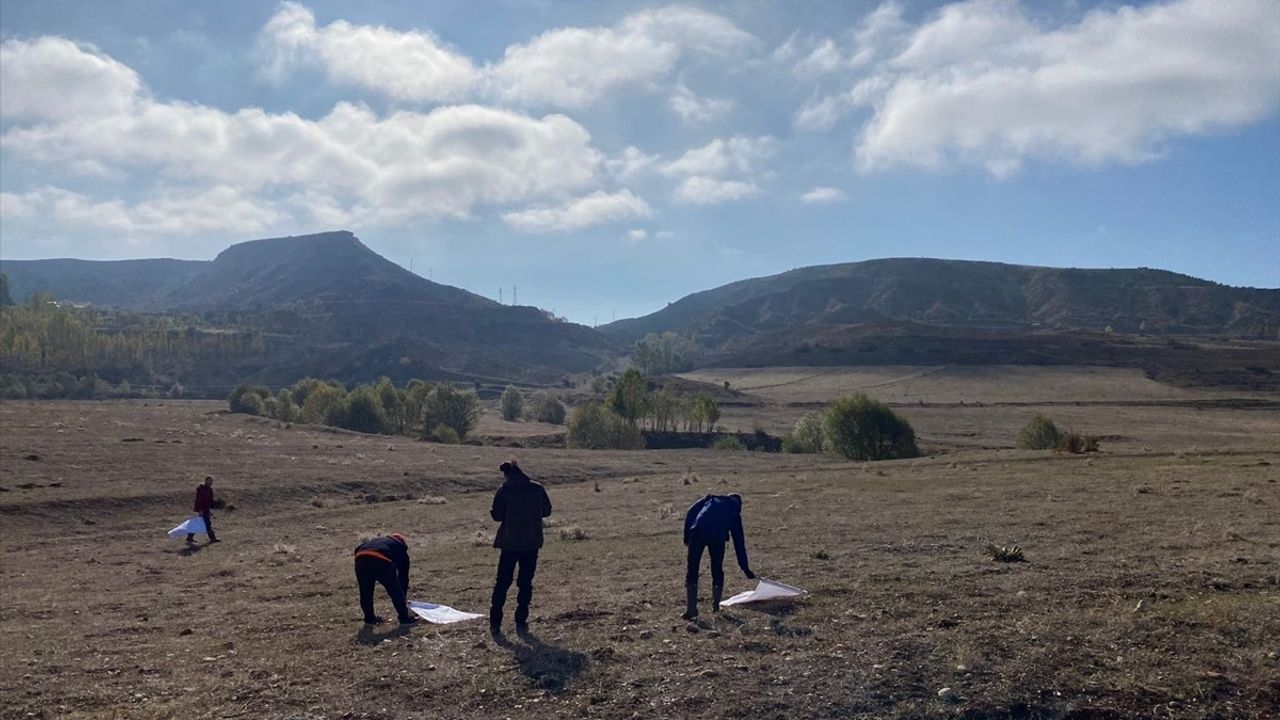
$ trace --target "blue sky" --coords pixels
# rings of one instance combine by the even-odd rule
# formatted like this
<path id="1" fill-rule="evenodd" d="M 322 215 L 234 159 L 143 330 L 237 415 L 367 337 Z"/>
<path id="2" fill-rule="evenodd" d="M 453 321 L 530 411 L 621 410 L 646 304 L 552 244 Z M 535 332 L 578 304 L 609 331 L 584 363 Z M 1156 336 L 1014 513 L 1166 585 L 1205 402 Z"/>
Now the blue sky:
<path id="1" fill-rule="evenodd" d="M 690 292 L 799 266 L 890 256 L 928 256 L 1081 267 L 1161 267 L 1235 285 L 1280 287 L 1280 5 L 1271 0 L 1043 4 L 1010 0 L 769 3 L 453 2 L 74 2 L 8 0 L 0 9 L 0 257 L 211 257 L 233 241 L 350 228 L 375 250 L 423 275 L 493 297 L 517 284 L 520 299 L 588 324 L 650 312 Z"/>

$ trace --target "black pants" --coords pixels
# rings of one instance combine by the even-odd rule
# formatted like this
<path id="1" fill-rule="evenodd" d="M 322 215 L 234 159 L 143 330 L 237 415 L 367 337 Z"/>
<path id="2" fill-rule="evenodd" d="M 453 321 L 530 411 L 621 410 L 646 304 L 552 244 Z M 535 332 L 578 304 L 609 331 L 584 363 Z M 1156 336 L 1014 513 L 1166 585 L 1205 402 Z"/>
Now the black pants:
<path id="1" fill-rule="evenodd" d="M 373 622 L 376 617 L 373 604 L 373 595 L 375 583 L 380 583 L 389 595 L 400 621 L 408 620 L 411 615 L 406 603 L 405 590 L 401 585 L 395 565 L 391 562 L 368 556 L 355 557 L 355 572 L 360 594 L 360 603 L 365 622 Z"/>
<path id="2" fill-rule="evenodd" d="M 527 623 L 530 603 L 533 595 L 533 579 L 536 571 L 538 551 L 518 552 L 503 550 L 500 555 L 491 603 L 490 618 L 491 624 L 500 624 L 508 591 L 514 577 L 518 590 L 515 620 L 518 625 Z M 515 572 L 518 564 L 518 574 Z"/>
<path id="3" fill-rule="evenodd" d="M 211 542 L 216 540 L 216 536 L 212 527 L 211 518 L 211 512 L 207 510 L 201 513 L 201 516 L 206 526 L 207 534 Z M 187 542 L 194 542 L 194 534 L 188 534 L 187 538 Z"/>
<path id="4" fill-rule="evenodd" d="M 696 533 L 691 535 L 688 547 L 686 585 L 697 585 L 699 577 L 699 568 L 704 548 L 710 557 L 712 583 L 714 587 L 723 587 L 724 583 L 723 564 L 726 542 L 722 540 L 711 540 Z"/>

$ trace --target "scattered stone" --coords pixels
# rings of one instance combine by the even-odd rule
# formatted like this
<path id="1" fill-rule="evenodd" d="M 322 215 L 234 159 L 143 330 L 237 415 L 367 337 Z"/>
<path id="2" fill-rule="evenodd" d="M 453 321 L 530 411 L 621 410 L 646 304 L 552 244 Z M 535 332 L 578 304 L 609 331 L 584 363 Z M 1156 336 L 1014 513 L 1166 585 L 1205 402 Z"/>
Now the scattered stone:
<path id="1" fill-rule="evenodd" d="M 179 632 L 179 636 L 188 636 L 193 634 L 193 630 L 189 628 L 185 628 Z"/>
<path id="2" fill-rule="evenodd" d="M 937 695 L 942 702 L 953 703 L 958 702 L 959 698 L 956 692 L 951 687 L 944 687 L 938 691 Z"/>
<path id="3" fill-rule="evenodd" d="M 39 461 L 42 459 L 38 454 L 32 453 L 27 455 L 23 458 L 30 461 Z"/>
<path id="4" fill-rule="evenodd" d="M 696 622 L 690 622 L 685 627 L 686 631 L 690 633 L 696 633 L 700 632 L 700 628 Z"/>
<path id="5" fill-rule="evenodd" d="M 643 640 L 647 640 L 654 637 L 654 631 L 646 629 L 639 633 L 639 638 Z"/>

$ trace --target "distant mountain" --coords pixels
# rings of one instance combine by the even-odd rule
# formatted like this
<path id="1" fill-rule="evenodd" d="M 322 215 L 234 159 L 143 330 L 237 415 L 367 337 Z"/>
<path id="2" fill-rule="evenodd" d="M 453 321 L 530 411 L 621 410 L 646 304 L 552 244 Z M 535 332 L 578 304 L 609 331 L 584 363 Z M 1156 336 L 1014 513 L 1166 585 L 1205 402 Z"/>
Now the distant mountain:
<path id="1" fill-rule="evenodd" d="M 833 327 L 906 322 L 916 326 L 1018 332 L 1071 331 L 1205 335 L 1276 339 L 1280 332 L 1280 290 L 1233 288 L 1171 272 L 1147 269 L 1093 270 L 1037 267 L 985 262 L 926 259 L 884 259 L 804 268 L 771 276 L 744 280 L 688 296 L 651 315 L 612 323 L 599 329 L 619 343 L 630 343 L 650 332 L 671 331 L 694 335 L 711 349 L 737 344 L 748 338 L 782 334 L 800 343 L 806 334 L 818 335 Z"/>
<path id="2" fill-rule="evenodd" d="M 168 259 L 97 261 L 73 259 L 43 259 L 39 260 L 0 260 L 0 267 L 9 277 L 10 293 L 15 301 L 23 302 L 34 292 L 49 292 L 59 299 L 110 307 L 140 308 L 166 291 L 181 286 L 208 266 L 209 262 Z"/>
<path id="3" fill-rule="evenodd" d="M 565 372 L 583 372 L 595 368 L 609 353 L 605 339 L 589 328 L 553 319 L 537 308 L 507 306 L 468 292 L 419 277 L 373 252 L 348 231 L 259 240 L 232 245 L 211 261 L 149 260 L 115 261 L 54 260 L 2 261 L 0 269 L 9 274 L 15 297 L 24 298 L 34 291 L 46 291 L 60 299 L 148 312 L 209 314 L 230 317 L 276 336 L 294 336 L 301 351 L 272 359 L 250 372 L 252 379 L 279 384 L 307 374 L 361 380 L 384 374 L 403 380 L 410 376 L 554 382 Z"/>

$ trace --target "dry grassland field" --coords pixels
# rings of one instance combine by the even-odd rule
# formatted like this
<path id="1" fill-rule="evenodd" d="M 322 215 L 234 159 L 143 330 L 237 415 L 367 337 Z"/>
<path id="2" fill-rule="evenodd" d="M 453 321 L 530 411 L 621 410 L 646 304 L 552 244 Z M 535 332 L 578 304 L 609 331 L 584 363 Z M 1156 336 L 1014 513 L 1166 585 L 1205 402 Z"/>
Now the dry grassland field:
<path id="1" fill-rule="evenodd" d="M 231 416 L 219 402 L 5 402 L 0 405 L 0 718 L 370 718 L 1275 718 L 1280 694 L 1280 397 L 1165 387 L 1126 370 L 881 368 L 868 370 L 708 370 L 694 377 L 743 390 L 743 403 L 725 407 L 725 425 L 781 431 L 820 402 L 857 389 L 892 402 L 916 426 L 925 458 L 857 464 L 827 457 L 703 450 L 613 452 L 440 445 Z M 361 623 L 350 553 L 361 537 L 377 532 L 405 532 L 413 560 L 411 597 L 484 613 L 496 562 L 487 510 L 501 462 L 514 454 L 531 475 L 547 484 L 555 507 L 537 577 L 531 635 L 495 642 L 483 622 L 367 630 Z M 682 622 L 683 510 L 705 493 L 742 492 L 747 541 L 755 571 L 811 591 L 795 604 L 708 611 L 706 568 L 702 624 Z M 1037 412 L 1103 440 L 1100 453 L 1078 456 L 1012 449 L 1017 429 Z M 216 477 L 215 492 L 235 507 L 214 514 L 221 543 L 188 548 L 164 532 L 189 515 L 195 484 L 208 473 Z M 988 543 L 1022 546 L 1028 563 L 997 563 L 983 550 Z M 749 588 L 729 557 L 727 593 Z M 486 417 L 487 432 L 519 434 L 508 424 Z M 392 612 L 380 588 L 375 600 L 382 615 Z"/>

